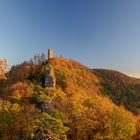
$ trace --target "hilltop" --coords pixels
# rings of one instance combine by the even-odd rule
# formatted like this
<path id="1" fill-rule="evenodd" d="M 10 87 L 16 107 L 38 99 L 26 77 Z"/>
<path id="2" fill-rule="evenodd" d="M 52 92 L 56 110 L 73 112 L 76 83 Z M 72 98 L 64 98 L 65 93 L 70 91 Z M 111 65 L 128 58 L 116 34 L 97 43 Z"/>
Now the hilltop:
<path id="1" fill-rule="evenodd" d="M 96 75 L 91 72 L 87 67 L 81 64 L 80 63 L 73 60 L 69 60 L 61 58 L 54 58 L 50 60 L 50 64 L 53 66 L 56 76 L 57 82 L 57 86 L 59 86 L 61 82 L 59 81 L 63 79 L 62 77 L 65 77 L 66 85 L 65 92 L 72 93 L 78 93 L 78 90 L 82 90 L 86 92 L 88 95 L 92 95 L 93 96 L 99 92 L 99 87 L 97 86 L 99 82 L 99 81 Z"/>
<path id="2" fill-rule="evenodd" d="M 113 140 L 114 138 L 127 140 L 128 138 L 133 139 L 139 138 L 139 117 L 128 111 L 127 109 L 133 112 L 135 112 L 127 107 L 122 99 L 124 93 L 122 91 L 128 89 L 128 85 L 130 86 L 135 80 L 136 86 L 132 86 L 134 91 L 137 93 L 139 91 L 137 87 L 138 81 L 117 72 L 105 70 L 92 70 L 76 61 L 56 57 L 49 60 L 43 58 L 39 56 L 37 60 L 27 61 L 12 68 L 7 75 L 8 79 L 6 81 L 0 80 L 1 89 L 0 126 L 1 126 L 0 135 L 3 138 L 14 139 L 39 139 L 62 140 L 91 140 L 108 139 Z M 44 87 L 44 77 L 48 68 L 53 68 L 54 74 L 56 81 L 55 87 Z M 126 98 L 130 96 L 131 94 L 126 94 Z M 135 109 L 139 110 L 138 105 Z M 118 95 L 118 89 L 120 94 Z M 135 98 L 137 94 L 134 94 Z M 127 104 L 131 106 L 133 104 Z"/>

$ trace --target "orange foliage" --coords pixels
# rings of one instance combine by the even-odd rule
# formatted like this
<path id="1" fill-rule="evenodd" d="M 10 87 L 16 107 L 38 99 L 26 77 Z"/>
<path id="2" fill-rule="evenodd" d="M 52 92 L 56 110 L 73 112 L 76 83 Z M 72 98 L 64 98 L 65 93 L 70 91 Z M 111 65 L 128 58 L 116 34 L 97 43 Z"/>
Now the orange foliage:
<path id="1" fill-rule="evenodd" d="M 16 82 L 18 83 L 11 85 L 13 86 L 8 87 L 3 90 L 3 94 L 0 96 L 6 97 L 10 96 L 14 96 L 21 99 L 25 99 L 31 97 L 31 96 L 33 92 L 33 91 L 32 87 L 28 86 L 27 87 L 27 83 L 21 82 Z"/>
<path id="2" fill-rule="evenodd" d="M 7 67 L 7 63 L 6 59 L 0 59 L 0 79 L 6 79 L 5 72 L 6 74 Z"/>
<path id="3" fill-rule="evenodd" d="M 61 58 L 54 58 L 50 60 L 51 65 L 53 66 L 54 70 L 60 70 L 64 73 L 66 78 L 67 86 L 65 90 L 65 92 L 70 93 L 78 93 L 80 89 L 87 92 L 87 94 L 92 95 L 95 93 L 96 93 L 99 91 L 99 87 L 97 85 L 99 82 L 98 78 L 90 71 L 90 69 L 79 63 L 75 61 Z"/>

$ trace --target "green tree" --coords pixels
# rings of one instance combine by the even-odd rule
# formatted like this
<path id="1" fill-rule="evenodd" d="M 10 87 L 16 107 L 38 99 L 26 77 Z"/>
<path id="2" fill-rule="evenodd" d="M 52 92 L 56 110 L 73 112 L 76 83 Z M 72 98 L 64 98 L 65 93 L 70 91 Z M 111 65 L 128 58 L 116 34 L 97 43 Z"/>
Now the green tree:
<path id="1" fill-rule="evenodd" d="M 57 119 L 46 113 L 41 113 L 43 114 L 38 115 L 35 120 L 34 123 L 34 127 L 31 128 L 33 128 L 32 132 L 33 132 L 31 136 L 32 136 L 32 139 L 42 139 L 46 140 L 44 139 L 51 140 L 67 140 L 66 131 L 69 129 L 66 127 L 64 127 L 62 121 L 59 119 Z"/>

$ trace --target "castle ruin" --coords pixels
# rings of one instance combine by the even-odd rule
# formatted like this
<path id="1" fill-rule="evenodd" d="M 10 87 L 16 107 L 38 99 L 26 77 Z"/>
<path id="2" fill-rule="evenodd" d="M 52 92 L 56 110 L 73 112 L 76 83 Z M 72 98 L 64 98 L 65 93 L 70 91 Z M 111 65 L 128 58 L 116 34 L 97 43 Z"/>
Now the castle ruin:
<path id="1" fill-rule="evenodd" d="M 48 59 L 49 61 L 52 57 L 53 59 L 53 49 L 51 48 L 49 49 L 48 50 Z"/>
<path id="2" fill-rule="evenodd" d="M 44 86 L 47 87 L 55 87 L 56 83 L 54 71 L 53 67 L 52 67 L 50 63 L 48 67 L 47 65 L 47 69 L 45 71 L 45 75 L 43 76 L 44 78 L 43 77 L 44 81 Z M 48 62 L 52 57 L 53 59 L 53 49 L 48 49 Z"/>
<path id="3" fill-rule="evenodd" d="M 44 79 L 45 77 L 45 84 L 44 82 L 45 86 L 46 87 L 55 87 L 56 82 L 55 77 L 54 70 L 52 66 L 50 64 L 48 71 L 47 69 Z"/>

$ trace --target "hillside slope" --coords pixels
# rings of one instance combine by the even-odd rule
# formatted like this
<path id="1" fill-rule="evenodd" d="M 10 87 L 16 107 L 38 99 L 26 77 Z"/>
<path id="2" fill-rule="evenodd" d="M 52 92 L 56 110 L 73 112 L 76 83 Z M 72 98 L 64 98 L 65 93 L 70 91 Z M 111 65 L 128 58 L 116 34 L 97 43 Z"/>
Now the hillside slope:
<path id="1" fill-rule="evenodd" d="M 28 62 L 15 66 L 9 73 L 9 79 L 1 83 L 3 83 L 0 102 L 0 139 L 10 139 L 14 140 L 23 139 L 32 140 L 36 139 L 65 140 L 93 140 L 110 139 L 108 140 L 119 139 L 127 140 L 130 139 L 140 139 L 140 130 L 139 125 L 140 121 L 139 117 L 134 116 L 132 113 L 125 110 L 122 106 L 118 106 L 111 101 L 108 97 L 103 95 L 107 95 L 108 88 L 105 88 L 103 84 L 101 84 L 105 82 L 102 75 L 99 75 L 99 72 L 95 71 L 91 71 L 90 69 L 75 61 L 62 58 L 53 58 L 49 61 L 43 61 L 43 63 L 32 63 Z M 42 86 L 41 81 L 45 71 L 49 66 L 53 67 L 56 80 L 56 87 L 50 87 L 50 88 Z M 112 82 L 108 81 L 106 82 L 109 84 Z M 109 76 L 108 73 L 104 75 Z"/>
<path id="2" fill-rule="evenodd" d="M 62 79 L 65 78 L 66 83 L 65 92 L 72 93 L 78 93 L 79 90 L 87 92 L 85 93 L 92 96 L 93 96 L 98 93 L 100 89 L 98 85 L 99 85 L 99 81 L 96 75 L 91 72 L 87 67 L 73 60 L 71 60 L 60 58 L 52 58 L 54 59 L 50 60 L 50 64 L 53 66 L 55 73 L 57 81 L 56 82 L 57 88 L 60 84 Z"/>
<path id="3" fill-rule="evenodd" d="M 103 86 L 102 93 L 110 97 L 110 98 L 114 103 L 118 105 L 122 105 L 126 107 L 129 110 L 135 113 L 135 114 L 139 114 L 140 112 L 140 80 L 138 79 L 132 78 L 126 75 L 116 71 L 111 70 L 99 69 L 93 69 L 93 73 L 97 75 L 100 80 L 101 85 Z"/>

